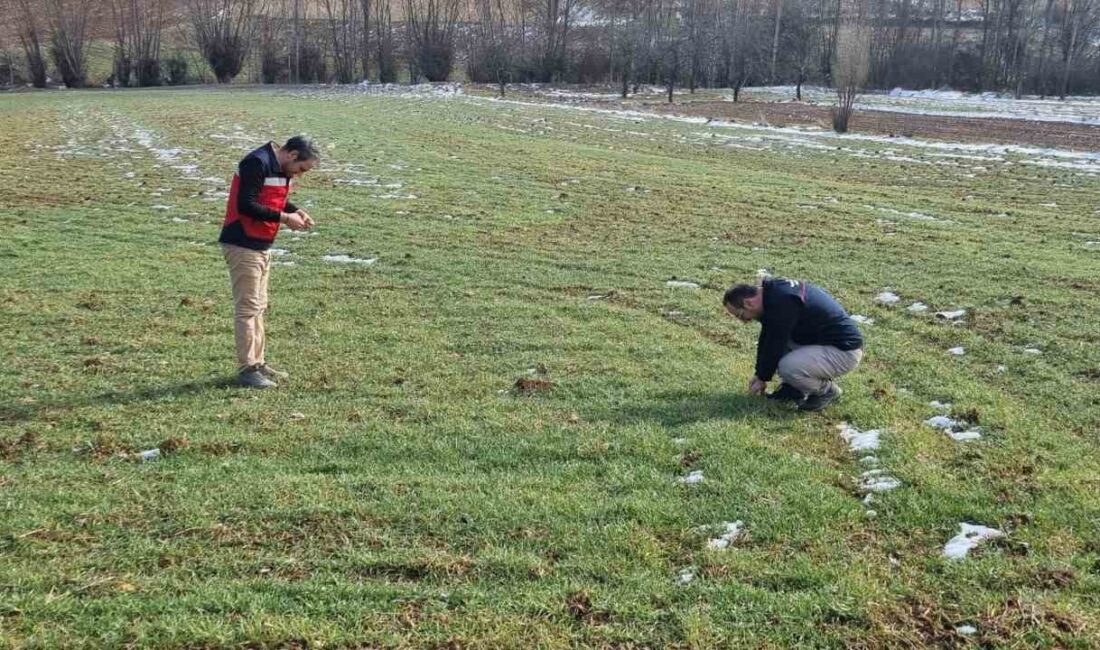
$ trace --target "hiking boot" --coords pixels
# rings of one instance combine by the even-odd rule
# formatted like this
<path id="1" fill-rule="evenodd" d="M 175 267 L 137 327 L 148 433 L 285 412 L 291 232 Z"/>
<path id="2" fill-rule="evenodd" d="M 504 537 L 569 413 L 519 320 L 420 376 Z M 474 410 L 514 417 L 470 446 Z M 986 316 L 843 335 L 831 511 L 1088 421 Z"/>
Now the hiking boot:
<path id="1" fill-rule="evenodd" d="M 262 366 L 256 365 L 241 370 L 238 375 L 237 384 L 242 387 L 262 389 L 273 388 L 277 387 L 276 383 L 263 375 L 259 368 Z"/>
<path id="2" fill-rule="evenodd" d="M 801 411 L 814 412 L 821 411 L 840 397 L 842 390 L 834 383 L 830 383 L 822 393 L 807 396 L 805 400 L 797 407 Z"/>
<path id="3" fill-rule="evenodd" d="M 270 380 L 278 380 L 280 381 L 289 379 L 289 374 L 283 371 L 276 369 L 265 363 L 262 363 L 257 368 L 258 372 L 266 378 Z"/>
<path id="4" fill-rule="evenodd" d="M 790 385 L 785 383 L 780 383 L 778 389 L 766 395 L 767 399 L 782 402 L 792 401 L 797 402 L 801 402 L 805 397 L 805 395 Z"/>

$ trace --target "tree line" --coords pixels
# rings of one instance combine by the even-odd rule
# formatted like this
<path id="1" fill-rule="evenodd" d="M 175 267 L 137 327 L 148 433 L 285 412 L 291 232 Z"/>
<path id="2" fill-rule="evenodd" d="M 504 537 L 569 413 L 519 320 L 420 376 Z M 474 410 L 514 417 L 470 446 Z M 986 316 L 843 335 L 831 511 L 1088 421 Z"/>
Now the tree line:
<path id="1" fill-rule="evenodd" d="M 112 83 L 126 87 L 186 82 L 190 77 L 183 51 L 197 51 L 217 82 L 228 83 L 247 71 L 250 80 L 268 83 L 443 81 L 458 77 L 498 85 L 502 93 L 512 83 L 612 83 L 626 96 L 645 84 L 673 88 L 723 87 L 732 89 L 735 100 L 745 85 L 790 85 L 796 95 L 807 82 L 843 88 L 941 88 L 1059 96 L 1100 92 L 1100 0 L 0 0 L 8 24 L 0 67 L 9 81 L 46 87 L 50 76 L 70 87 L 87 86 L 89 42 L 106 39 L 113 44 Z M 163 52 L 171 39 L 172 53 Z"/>

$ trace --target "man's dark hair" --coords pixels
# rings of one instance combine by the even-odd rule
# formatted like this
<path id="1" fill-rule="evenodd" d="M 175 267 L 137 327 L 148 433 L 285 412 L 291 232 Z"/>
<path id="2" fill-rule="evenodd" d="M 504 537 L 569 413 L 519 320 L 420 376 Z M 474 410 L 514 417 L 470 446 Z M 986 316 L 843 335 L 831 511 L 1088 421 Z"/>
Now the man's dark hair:
<path id="1" fill-rule="evenodd" d="M 310 160 L 319 159 L 319 154 L 312 140 L 304 135 L 297 135 L 288 139 L 282 148 L 288 152 L 294 152 L 298 153 L 297 162 L 304 162 Z"/>
<path id="2" fill-rule="evenodd" d="M 758 286 L 746 284 L 738 284 L 733 286 L 725 292 L 722 303 L 739 309 L 744 307 L 745 300 L 755 297 L 759 290 Z"/>

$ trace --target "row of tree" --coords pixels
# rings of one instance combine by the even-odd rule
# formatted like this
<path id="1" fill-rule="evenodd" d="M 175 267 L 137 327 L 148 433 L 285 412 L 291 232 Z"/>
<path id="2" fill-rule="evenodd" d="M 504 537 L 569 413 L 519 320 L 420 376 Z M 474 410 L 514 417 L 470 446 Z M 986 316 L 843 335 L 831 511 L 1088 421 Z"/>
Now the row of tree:
<path id="1" fill-rule="evenodd" d="M 165 62 L 161 53 L 165 31 L 172 30 L 174 43 L 199 51 L 218 82 L 230 82 L 252 63 L 256 79 L 271 83 L 396 81 L 403 70 L 411 80 L 447 81 L 460 66 L 470 80 L 505 85 L 516 82 L 614 82 L 627 94 L 641 84 L 695 87 L 731 87 L 735 95 L 745 84 L 821 84 L 881 87 L 950 87 L 1048 95 L 1100 91 L 1100 0 L 2 0 L 21 53 L 25 80 L 43 86 L 50 69 L 70 88 L 87 84 L 87 51 L 93 24 L 109 24 L 114 47 L 113 81 L 121 85 L 149 85 L 182 80 L 187 62 L 176 55 Z"/>

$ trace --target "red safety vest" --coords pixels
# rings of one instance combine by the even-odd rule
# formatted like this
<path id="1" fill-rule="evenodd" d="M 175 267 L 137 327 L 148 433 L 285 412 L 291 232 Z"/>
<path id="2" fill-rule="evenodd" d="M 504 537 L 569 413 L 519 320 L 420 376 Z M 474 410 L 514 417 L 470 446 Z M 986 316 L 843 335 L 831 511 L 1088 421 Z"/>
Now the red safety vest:
<path id="1" fill-rule="evenodd" d="M 238 213 L 237 206 L 240 180 L 239 175 L 235 173 L 233 177 L 227 204 L 223 228 L 235 222 L 240 222 L 247 237 L 268 242 L 273 242 L 280 227 L 280 221 L 264 221 Z M 281 176 L 269 176 L 264 179 L 264 184 L 258 196 L 258 203 L 266 207 L 282 212 L 286 205 L 291 188 L 291 179 Z"/>

